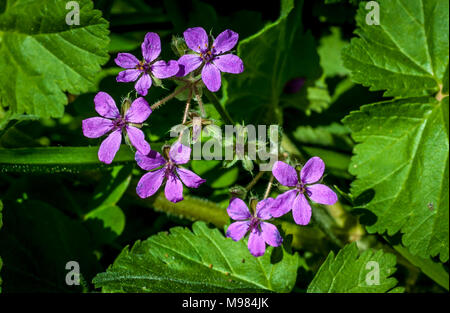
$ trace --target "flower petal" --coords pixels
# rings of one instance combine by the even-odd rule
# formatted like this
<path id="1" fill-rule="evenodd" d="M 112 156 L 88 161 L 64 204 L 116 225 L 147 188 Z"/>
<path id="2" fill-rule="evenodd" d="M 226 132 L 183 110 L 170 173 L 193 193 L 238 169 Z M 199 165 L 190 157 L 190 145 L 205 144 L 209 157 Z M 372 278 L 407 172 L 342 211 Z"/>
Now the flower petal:
<path id="1" fill-rule="evenodd" d="M 306 225 L 310 222 L 311 216 L 311 208 L 306 198 L 303 193 L 302 195 L 301 192 L 294 200 L 292 212 L 294 220 L 297 224 L 302 225 Z"/>
<path id="2" fill-rule="evenodd" d="M 179 66 L 176 60 L 171 60 L 166 63 L 166 62 L 161 60 L 154 63 L 151 67 L 152 74 L 156 77 L 160 79 L 171 77 L 177 74 L 179 70 Z"/>
<path id="3" fill-rule="evenodd" d="M 105 92 L 98 92 L 94 98 L 95 108 L 98 114 L 104 117 L 111 118 L 118 118 L 120 115 L 119 111 L 115 103 L 115 102 L 111 96 Z"/>
<path id="4" fill-rule="evenodd" d="M 241 221 L 239 222 L 235 222 L 229 225 L 226 232 L 226 237 L 228 237 L 235 241 L 239 241 L 240 240 L 244 237 L 248 230 L 250 225 L 249 221 Z"/>
<path id="5" fill-rule="evenodd" d="M 252 217 L 244 201 L 238 198 L 232 198 L 227 209 L 227 212 L 230 217 L 234 220 L 246 220 L 251 218 Z"/>
<path id="6" fill-rule="evenodd" d="M 221 75 L 219 70 L 214 64 L 210 63 L 208 63 L 203 67 L 202 72 L 202 79 L 207 88 L 212 92 L 215 92 L 219 90 L 221 86 Z"/>
<path id="7" fill-rule="evenodd" d="M 317 203 L 328 205 L 332 205 L 336 203 L 338 199 L 338 198 L 335 192 L 331 190 L 328 186 L 321 184 L 315 184 L 306 187 L 310 199 Z"/>
<path id="8" fill-rule="evenodd" d="M 270 223 L 265 222 L 261 222 L 260 224 L 261 230 L 262 235 L 266 243 L 272 246 L 277 247 L 281 245 L 283 240 L 276 226 Z"/>
<path id="9" fill-rule="evenodd" d="M 194 51 L 199 53 L 204 50 L 208 49 L 208 36 L 205 30 L 201 27 L 196 27 L 192 28 L 189 28 L 183 33 L 186 44 L 190 49 Z"/>
<path id="10" fill-rule="evenodd" d="M 252 231 L 249 236 L 248 243 L 248 248 L 250 252 L 253 256 L 258 257 L 264 255 L 266 246 L 265 245 L 265 241 L 260 231 L 256 229 L 252 230 Z"/>
<path id="11" fill-rule="evenodd" d="M 220 54 L 224 52 L 228 51 L 234 48 L 239 38 L 239 34 L 231 30 L 227 29 L 218 35 L 214 41 L 213 45 L 214 49 L 214 54 Z"/>
<path id="12" fill-rule="evenodd" d="M 110 134 L 101 144 L 98 151 L 98 156 L 100 161 L 106 164 L 110 164 L 114 158 L 118 150 L 119 150 L 122 139 L 122 134 L 121 129 L 117 129 Z"/>
<path id="13" fill-rule="evenodd" d="M 190 160 L 191 148 L 184 145 L 178 141 L 172 145 L 169 152 L 169 155 L 172 160 L 175 164 L 184 164 L 188 162 Z"/>
<path id="14" fill-rule="evenodd" d="M 150 172 L 149 172 L 142 176 L 137 185 L 136 189 L 136 193 L 137 193 L 139 197 L 144 198 L 150 197 L 156 193 L 160 187 L 163 181 L 164 177 L 164 174 L 165 168 L 156 171 Z"/>
<path id="15" fill-rule="evenodd" d="M 113 127 L 113 122 L 112 120 L 99 117 L 91 117 L 93 118 L 89 118 L 82 121 L 82 129 L 84 136 L 85 136 L 89 138 L 97 138 L 102 136 L 112 129 Z"/>
<path id="16" fill-rule="evenodd" d="M 126 113 L 125 116 L 125 120 L 128 122 L 139 124 L 144 122 L 149 116 L 152 112 L 152 111 L 148 103 L 144 98 L 140 97 L 133 101 L 130 107 Z"/>
<path id="17" fill-rule="evenodd" d="M 145 61 L 149 63 L 156 59 L 159 55 L 161 51 L 161 43 L 159 35 L 153 32 L 148 32 L 145 36 L 144 42 L 141 45 L 142 54 L 144 58 Z"/>
<path id="18" fill-rule="evenodd" d="M 270 214 L 271 212 L 272 217 L 279 217 L 285 214 L 291 210 L 296 196 L 298 191 L 294 189 L 295 190 L 290 190 L 278 196 L 273 203 L 271 209 Z"/>
<path id="19" fill-rule="evenodd" d="M 244 68 L 242 60 L 237 56 L 232 54 L 228 54 L 224 55 L 218 56 L 214 58 L 213 62 L 221 72 L 225 72 L 229 73 L 238 74 L 243 72 Z"/>
<path id="20" fill-rule="evenodd" d="M 311 157 L 306 163 L 302 169 L 300 175 L 301 181 L 305 184 L 309 184 L 317 182 L 322 176 L 324 172 L 325 166 L 325 165 L 322 159 L 318 157 Z"/>
<path id="21" fill-rule="evenodd" d="M 184 76 L 188 74 L 196 69 L 201 65 L 203 61 L 199 55 L 195 54 L 185 54 L 179 58 L 177 62 L 179 66 L 179 70 L 176 75 L 177 76 L 179 77 Z"/>
<path id="22" fill-rule="evenodd" d="M 256 214 L 258 218 L 265 220 L 269 219 L 272 217 L 271 213 L 271 209 L 274 203 L 275 199 L 271 198 L 267 198 L 259 202 L 258 203 L 256 207 Z"/>
<path id="23" fill-rule="evenodd" d="M 183 186 L 181 182 L 174 174 L 170 174 L 166 183 L 165 190 L 165 195 L 167 199 L 168 200 L 174 203 L 178 202 L 182 200 L 183 200 Z"/>
<path id="24" fill-rule="evenodd" d="M 164 158 L 158 152 L 151 150 L 146 156 L 138 151 L 137 151 L 135 155 L 135 159 L 139 167 L 145 170 L 149 171 L 157 168 L 165 164 L 166 162 Z"/>
<path id="25" fill-rule="evenodd" d="M 276 161 L 272 169 L 272 172 L 275 177 L 282 185 L 287 186 L 294 186 L 298 184 L 298 180 L 297 171 L 291 166 L 286 163 L 281 161 Z"/>
<path id="26" fill-rule="evenodd" d="M 177 168 L 176 171 L 182 181 L 187 187 L 192 188 L 197 188 L 203 183 L 207 180 L 203 179 L 191 171 L 186 169 L 181 168 Z"/>
<path id="27" fill-rule="evenodd" d="M 135 81 L 139 76 L 142 72 L 140 70 L 134 69 L 128 69 L 130 70 L 121 71 L 116 78 L 116 81 L 119 82 L 128 82 Z"/>
<path id="28" fill-rule="evenodd" d="M 118 54 L 114 61 L 118 66 L 126 69 L 130 69 L 134 68 L 139 64 L 139 60 L 133 55 L 128 53 L 118 53 Z"/>
<path id="29" fill-rule="evenodd" d="M 145 136 L 142 130 L 139 129 L 135 127 L 127 125 L 126 128 L 128 137 L 132 145 L 141 153 L 145 155 L 149 153 L 150 151 L 150 147 L 149 143 L 145 140 Z"/>
<path id="30" fill-rule="evenodd" d="M 152 85 L 152 81 L 150 75 L 146 74 L 143 74 L 140 79 L 136 82 L 135 87 L 136 91 L 142 96 L 146 96 L 148 92 L 148 90 L 151 86 Z"/>

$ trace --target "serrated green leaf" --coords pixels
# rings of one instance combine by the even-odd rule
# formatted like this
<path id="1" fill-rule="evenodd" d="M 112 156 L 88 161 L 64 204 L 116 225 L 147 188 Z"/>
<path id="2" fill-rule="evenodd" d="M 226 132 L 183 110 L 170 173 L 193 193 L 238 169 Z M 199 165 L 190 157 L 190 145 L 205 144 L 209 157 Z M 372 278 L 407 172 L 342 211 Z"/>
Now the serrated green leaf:
<path id="1" fill-rule="evenodd" d="M 342 121 L 352 130 L 353 139 L 361 144 L 356 145 L 349 171 L 358 177 L 352 185 L 352 195 L 357 196 L 369 190 L 373 191 L 375 197 L 365 206 L 376 215 L 376 219 L 366 228 L 371 232 L 387 233 L 391 235 L 399 231 L 403 233 L 402 241 L 412 254 L 425 258 L 440 254 L 440 261 L 447 261 L 449 256 L 449 245 L 448 146 L 448 97 L 445 93 L 448 78 L 449 48 L 448 17 L 448 1 L 431 0 L 427 1 L 417 0 L 407 1 L 401 0 L 385 1 L 379 1 L 380 11 L 380 25 L 368 25 L 365 21 L 367 12 L 362 3 L 356 17 L 359 28 L 356 32 L 359 37 L 352 40 L 350 45 L 343 53 L 344 65 L 351 70 L 353 80 L 375 90 L 386 90 L 385 95 L 404 99 L 364 106 L 359 112 L 353 112 Z"/>
<path id="2" fill-rule="evenodd" d="M 353 182 L 351 192 L 356 196 L 369 189 L 374 190 L 374 198 L 365 206 L 378 217 L 373 225 L 366 226 L 369 232 L 388 232 L 389 236 L 399 231 L 403 232 L 402 243 L 414 254 L 424 257 L 439 255 L 442 262 L 449 259 L 449 165 L 448 161 L 449 151 L 448 123 L 443 122 L 448 116 L 448 96 L 440 103 L 433 98 L 421 98 L 391 101 L 362 106 L 361 111 L 351 113 L 343 122 L 352 130 L 352 137 L 359 143 L 354 150 L 355 154 L 348 170 L 359 179 Z"/>
<path id="3" fill-rule="evenodd" d="M 394 254 L 386 253 L 380 250 L 376 251 L 370 249 L 360 253 L 355 242 L 340 250 L 337 256 L 331 252 L 316 274 L 307 291 L 310 293 L 373 293 L 396 292 L 403 292 L 403 288 L 397 287 L 397 279 L 390 277 L 396 270 L 396 258 Z"/>
<path id="4" fill-rule="evenodd" d="M 193 232 L 185 228 L 177 227 L 171 229 L 169 233 L 159 233 L 142 242 L 137 241 L 131 249 L 125 248 L 105 273 L 98 274 L 93 281 L 96 287 L 101 288 L 105 292 L 271 292 L 289 292 L 295 284 L 297 271 L 301 260 L 297 254 L 291 255 L 282 250 L 282 260 L 274 264 L 271 263 L 271 253 L 273 249 L 269 248 L 264 256 L 256 258 L 250 254 L 245 241 L 235 242 L 225 237 L 216 229 L 212 229 L 202 222 L 195 222 L 193 226 Z"/>
<path id="5" fill-rule="evenodd" d="M 315 49 L 314 40 L 311 34 L 303 32 L 301 15 L 302 11 L 303 1 L 286 0 L 281 2 L 281 15 L 278 20 L 266 26 L 256 34 L 241 41 L 238 46 L 237 52 L 244 62 L 244 73 L 229 78 L 227 90 L 228 98 L 226 105 L 229 111 L 236 117 L 235 121 L 258 122 L 282 122 L 282 113 L 280 107 L 280 99 L 285 85 L 290 79 L 302 77 L 311 79 L 313 81 L 320 77 L 319 57 Z M 247 110 L 241 110 L 244 103 Z"/>
<path id="6" fill-rule="evenodd" d="M 68 102 L 65 93 L 78 94 L 85 92 L 93 85 L 96 74 L 108 59 L 107 48 L 109 42 L 108 35 L 108 22 L 101 17 L 101 12 L 93 9 L 93 2 L 89 0 L 77 0 L 80 8 L 80 25 L 66 25 L 66 15 L 71 11 L 66 9 L 66 1 L 44 0 L 37 1 L 19 0 L 6 0 L 6 10 L 0 14 L 0 72 L 8 74 L 0 76 L 0 101 L 2 105 L 17 114 L 27 113 L 44 117 L 62 117 L 64 110 L 64 105 Z"/>
<path id="7" fill-rule="evenodd" d="M 354 81 L 370 87 L 371 90 L 386 90 L 385 96 L 412 97 L 436 94 L 441 88 L 444 80 L 444 76 L 449 60 L 449 2 L 440 0 L 379 0 L 379 7 L 380 25 L 367 25 L 366 20 L 367 12 L 363 2 L 360 6 L 356 19 L 359 28 L 354 32 L 360 37 L 352 39 L 350 46 L 343 51 L 344 64 L 351 72 Z"/>

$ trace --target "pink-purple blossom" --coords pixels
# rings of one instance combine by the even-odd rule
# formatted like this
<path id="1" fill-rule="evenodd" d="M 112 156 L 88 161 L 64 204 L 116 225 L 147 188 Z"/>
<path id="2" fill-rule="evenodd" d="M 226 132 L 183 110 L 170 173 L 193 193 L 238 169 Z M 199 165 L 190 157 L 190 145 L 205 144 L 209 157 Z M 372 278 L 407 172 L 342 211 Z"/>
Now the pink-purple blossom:
<path id="1" fill-rule="evenodd" d="M 161 43 L 159 35 L 152 32 L 146 34 L 144 41 L 141 46 L 143 60 L 139 61 L 136 57 L 128 53 L 119 53 L 115 61 L 116 64 L 126 70 L 119 73 L 116 79 L 119 82 L 127 82 L 136 81 L 135 88 L 138 93 L 143 96 L 147 96 L 148 90 L 152 84 L 152 79 L 156 78 L 161 79 L 168 78 L 175 75 L 179 70 L 179 66 L 175 60 L 171 60 L 167 63 L 162 60 L 156 60 L 161 52 Z"/>
<path id="2" fill-rule="evenodd" d="M 248 248 L 251 254 L 256 257 L 264 255 L 266 247 L 266 244 L 276 247 L 282 245 L 282 238 L 276 226 L 270 223 L 264 221 L 272 218 L 270 211 L 274 199 L 270 198 L 258 202 L 254 214 L 251 214 L 244 201 L 238 198 L 232 198 L 227 209 L 229 216 L 238 222 L 231 223 L 225 235 L 235 241 L 240 241 L 249 231 L 250 233 L 248 240 Z"/>
<path id="3" fill-rule="evenodd" d="M 83 120 L 82 125 L 83 134 L 89 138 L 98 138 L 108 133 L 108 137 L 102 142 L 98 151 L 98 156 L 100 161 L 107 164 L 111 163 L 120 147 L 122 140 L 122 133 L 127 135 L 132 145 L 141 153 L 146 154 L 150 152 L 150 145 L 145 139 L 145 134 L 135 126 L 139 126 L 148 118 L 152 111 L 149 105 L 145 99 L 140 97 L 133 101 L 129 109 L 121 115 L 112 97 L 108 94 L 104 92 L 98 92 L 94 99 L 95 109 L 101 117 L 94 117 Z"/>
<path id="4" fill-rule="evenodd" d="M 142 198 L 146 198 L 155 195 L 165 180 L 165 195 L 168 200 L 175 203 L 183 200 L 183 184 L 190 188 L 197 188 L 206 181 L 191 171 L 179 166 L 186 163 L 190 160 L 191 149 L 177 141 L 164 156 L 152 150 L 149 154 L 143 154 L 138 151 L 135 155 L 135 159 L 139 167 L 150 172 L 143 175 L 139 181 L 136 190 L 137 194 Z"/>
<path id="5" fill-rule="evenodd" d="M 229 73 L 238 74 L 243 72 L 244 68 L 242 60 L 237 56 L 227 52 L 231 50 L 237 43 L 239 36 L 237 33 L 227 29 L 218 35 L 210 47 L 207 32 L 201 27 L 188 28 L 184 33 L 185 44 L 195 53 L 183 55 L 178 61 L 180 70 L 177 76 L 184 76 L 204 65 L 201 74 L 203 82 L 210 91 L 215 92 L 221 88 L 221 72 L 225 72 Z"/>
<path id="6" fill-rule="evenodd" d="M 294 188 L 278 196 L 275 200 L 271 209 L 271 213 L 274 217 L 278 217 L 284 215 L 292 209 L 292 214 L 295 222 L 300 225 L 306 225 L 310 222 L 311 216 L 311 208 L 307 198 L 317 203 L 328 205 L 336 203 L 338 199 L 336 193 L 325 185 L 317 183 L 322 177 L 325 169 L 324 161 L 318 157 L 311 157 L 303 167 L 299 173 L 295 168 L 282 161 L 277 161 L 274 165 L 272 171 L 273 175 L 282 185 Z"/>

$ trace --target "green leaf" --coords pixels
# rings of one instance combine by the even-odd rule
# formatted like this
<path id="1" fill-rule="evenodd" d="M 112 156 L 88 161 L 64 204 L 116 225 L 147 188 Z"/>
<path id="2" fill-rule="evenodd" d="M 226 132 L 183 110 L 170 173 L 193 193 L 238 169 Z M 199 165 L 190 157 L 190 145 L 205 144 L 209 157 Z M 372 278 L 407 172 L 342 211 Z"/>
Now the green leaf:
<path id="1" fill-rule="evenodd" d="M 413 254 L 423 258 L 439 255 L 443 263 L 449 259 L 449 232 L 448 153 L 449 149 L 448 106 L 448 96 L 445 92 L 448 81 L 449 45 L 448 2 L 436 0 L 388 1 L 384 0 L 380 3 L 380 25 L 366 25 L 365 18 L 367 13 L 362 3 L 356 18 L 359 28 L 356 32 L 360 38 L 354 38 L 348 48 L 343 52 L 344 64 L 351 72 L 353 80 L 367 86 L 372 90 L 386 90 L 385 95 L 398 97 L 392 101 L 363 106 L 360 111 L 352 113 L 342 121 L 351 129 L 354 140 L 359 143 L 354 149 L 355 154 L 348 170 L 358 178 L 352 185 L 351 192 L 355 197 L 371 189 L 375 196 L 365 207 L 377 216 L 367 227 L 369 232 L 386 232 L 390 235 L 402 231 L 402 243 Z"/>
<path id="2" fill-rule="evenodd" d="M 355 33 L 360 37 L 352 39 L 350 46 L 343 51 L 344 64 L 352 73 L 352 77 L 354 81 L 370 87 L 370 90 L 386 90 L 385 96 L 392 96 L 407 97 L 430 95 L 437 93 L 443 84 L 444 76 L 449 60 L 449 2 L 440 0 L 379 0 L 380 25 L 367 25 L 366 16 L 368 12 L 362 3 L 359 9 L 356 20 L 359 27 Z"/>
<path id="3" fill-rule="evenodd" d="M 90 203 L 91 208 L 94 208 L 104 206 L 109 206 L 117 204 L 127 189 L 130 183 L 131 179 L 131 172 L 133 168 L 132 163 L 127 165 L 122 165 L 113 167 L 110 172 L 109 175 L 105 175 L 94 192 L 93 200 Z"/>
<path id="4" fill-rule="evenodd" d="M 24 113 L 36 115 L 43 117 L 54 117 L 58 118 L 63 116 L 64 106 L 68 102 L 65 92 L 73 94 L 80 94 L 87 91 L 93 84 L 96 73 L 100 70 L 100 66 L 108 60 L 107 47 L 109 42 L 108 35 L 108 22 L 101 17 L 101 12 L 93 9 L 93 2 L 89 0 L 77 0 L 80 8 L 79 16 L 80 20 L 79 25 L 67 25 L 66 16 L 70 11 L 66 9 L 66 1 L 43 0 L 39 1 L 17 0 L 6 0 L 6 10 L 0 14 L 0 72 L 9 74 L 0 76 L 0 101 L 4 107 L 8 107 L 14 113 L 20 114 Z"/>
<path id="5" fill-rule="evenodd" d="M 301 260 L 297 254 L 291 255 L 282 250 L 282 259 L 276 263 L 272 264 L 271 259 L 272 248 L 268 249 L 263 257 L 255 258 L 248 252 L 246 241 L 235 242 L 221 234 L 218 229 L 212 229 L 202 222 L 195 222 L 193 226 L 193 232 L 185 228 L 179 227 L 171 228 L 170 233 L 159 233 L 142 242 L 138 241 L 131 249 L 125 248 L 105 273 L 98 274 L 93 281 L 96 287 L 102 287 L 103 292 L 271 292 L 289 292 L 294 286 Z"/>
<path id="6" fill-rule="evenodd" d="M 131 180 L 133 165 L 128 165 L 113 167 L 109 174 L 104 176 L 100 182 L 94 193 L 93 199 L 89 203 L 89 211 L 84 215 L 84 219 L 93 236 L 94 239 L 97 244 L 109 243 L 122 233 L 125 227 L 125 216 L 121 208 L 116 205 L 122 197 L 129 185 Z"/>
<path id="7" fill-rule="evenodd" d="M 84 169 L 91 169 L 106 168 L 120 164 L 129 163 L 134 163 L 134 154 L 127 145 L 122 145 L 120 149 L 115 156 L 114 161 L 111 165 L 106 165 L 98 160 L 98 147 L 40 147 L 34 148 L 0 149 L 0 172 L 17 172 L 28 173 L 41 172 L 46 173 L 69 172 L 77 172 Z M 153 144 L 154 145 L 156 148 L 157 144 Z"/>
<path id="8" fill-rule="evenodd" d="M 394 254 L 386 253 L 380 250 L 376 251 L 370 249 L 365 251 L 360 254 L 355 242 L 346 246 L 335 256 L 334 252 L 331 252 L 316 274 L 307 291 L 310 293 L 373 293 L 396 292 L 403 292 L 403 288 L 397 286 L 397 280 L 389 276 L 395 273 L 396 258 Z"/>
<path id="9" fill-rule="evenodd" d="M 422 272 L 432 279 L 437 283 L 448 291 L 449 289 L 449 274 L 446 270 L 443 264 L 438 262 L 434 262 L 431 258 L 422 258 L 411 254 L 405 247 L 400 244 L 392 244 L 391 242 L 393 248 L 411 263 L 415 266 L 419 267 Z M 387 239 L 388 243 L 390 241 Z"/>
<path id="10" fill-rule="evenodd" d="M 105 243 L 109 243 L 113 241 L 117 236 L 121 235 L 125 227 L 125 216 L 121 208 L 116 205 L 104 205 L 97 208 L 85 215 L 86 224 L 92 234 L 95 243 L 100 245 Z"/>
<path id="11" fill-rule="evenodd" d="M 449 208 L 448 125 L 443 122 L 448 116 L 448 96 L 440 103 L 433 98 L 424 98 L 390 101 L 363 106 L 360 111 L 351 113 L 343 122 L 352 129 L 352 135 L 356 142 L 363 142 L 354 148 L 355 154 L 348 170 L 359 179 L 353 182 L 351 192 L 356 196 L 369 189 L 374 190 L 374 198 L 365 206 L 378 217 L 373 225 L 367 226 L 368 231 L 382 233 L 387 231 L 390 236 L 399 231 L 403 233 L 402 242 L 414 254 L 424 257 L 440 255 L 441 261 L 447 261 L 449 256 Z"/>
<path id="12" fill-rule="evenodd" d="M 331 34 L 324 36 L 320 39 L 320 44 L 317 50 L 320 57 L 320 64 L 323 69 L 325 77 L 344 76 L 348 74 L 347 68 L 343 65 L 341 57 L 341 51 L 350 44 L 341 38 L 341 32 L 340 28 L 336 27 L 330 27 Z"/>
<path id="13" fill-rule="evenodd" d="M 259 32 L 241 41 L 238 46 L 237 51 L 244 63 L 244 72 L 235 76 L 227 78 L 228 84 L 227 90 L 228 98 L 226 102 L 227 109 L 234 115 L 237 122 L 244 120 L 248 123 L 259 122 L 282 122 L 282 113 L 280 107 L 280 100 L 285 84 L 291 79 L 301 77 L 314 80 L 320 77 L 319 57 L 315 49 L 314 40 L 312 34 L 303 32 L 301 15 L 302 11 L 303 1 L 283 0 L 281 6 L 281 17 L 276 21 L 267 25 Z M 247 110 L 241 110 L 244 103 Z"/>
<path id="14" fill-rule="evenodd" d="M 66 264 L 71 261 L 75 261 L 79 263 L 82 283 L 84 279 L 90 280 L 100 269 L 99 264 L 93 253 L 92 241 L 87 231 L 79 221 L 69 218 L 58 209 L 44 202 L 33 200 L 18 199 L 14 201 L 5 201 L 4 219 L 5 225 L 0 232 L 0 247 L 4 264 L 2 271 L 2 276 L 4 283 L 3 288 L 5 292 L 70 292 L 81 291 L 81 286 L 66 284 L 66 275 L 70 272 L 66 268 Z"/>

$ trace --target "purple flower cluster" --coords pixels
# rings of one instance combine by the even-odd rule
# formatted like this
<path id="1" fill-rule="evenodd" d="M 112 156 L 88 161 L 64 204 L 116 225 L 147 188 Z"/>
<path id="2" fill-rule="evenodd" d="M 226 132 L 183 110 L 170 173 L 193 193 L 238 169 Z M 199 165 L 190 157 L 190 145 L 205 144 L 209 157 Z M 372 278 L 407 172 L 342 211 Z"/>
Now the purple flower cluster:
<path id="1" fill-rule="evenodd" d="M 210 91 L 215 92 L 219 90 L 221 86 L 221 72 L 238 74 L 243 72 L 243 62 L 238 56 L 228 53 L 237 43 L 239 37 L 238 34 L 230 30 L 226 30 L 217 36 L 210 48 L 207 32 L 202 28 L 198 27 L 187 29 L 184 33 L 184 38 L 187 45 L 194 53 L 181 56 L 178 61 L 172 60 L 166 62 L 162 60 L 157 60 L 161 52 L 161 42 L 158 34 L 151 32 L 147 33 L 141 47 L 143 60 L 139 61 L 136 57 L 128 53 L 119 53 L 114 62 L 125 70 L 119 73 L 116 79 L 119 82 L 129 82 L 136 81 L 135 88 L 138 94 L 145 97 L 155 78 L 159 79 L 163 79 L 171 77 L 175 75 L 179 77 L 185 76 L 197 69 L 202 65 L 201 77 L 205 85 Z"/>
<path id="2" fill-rule="evenodd" d="M 120 112 L 111 96 L 104 92 L 99 92 L 94 99 L 95 109 L 101 117 L 92 117 L 82 121 L 83 134 L 89 138 L 98 138 L 108 134 L 101 144 L 98 153 L 99 160 L 107 164 L 111 163 L 120 147 L 123 135 L 136 150 L 135 157 L 138 166 L 148 172 L 141 177 L 136 188 L 139 197 L 146 198 L 154 195 L 165 183 L 164 192 L 167 199 L 175 203 L 183 200 L 183 185 L 190 188 L 197 188 L 206 181 L 189 170 L 180 166 L 190 161 L 191 149 L 177 141 L 171 146 L 166 146 L 163 150 L 163 155 L 152 150 L 143 133 L 140 129 L 152 112 L 152 108 L 142 96 L 133 101 L 126 99 Z M 223 31 L 210 43 L 206 32 L 202 27 L 188 28 L 184 33 L 184 40 L 192 53 L 182 55 L 177 61 L 173 60 L 166 62 L 158 59 L 161 52 L 161 41 L 156 33 L 148 32 L 141 46 L 143 61 L 128 53 L 119 53 L 115 61 L 117 65 L 125 69 L 118 74 L 117 82 L 135 82 L 135 89 L 139 95 L 146 96 L 152 84 L 156 81 L 174 76 L 187 82 L 186 88 L 196 84 L 199 80 L 196 76 L 200 75 L 204 84 L 210 91 L 215 92 L 221 88 L 221 72 L 237 74 L 242 73 L 244 69 L 242 60 L 237 56 L 229 53 L 236 45 L 239 37 L 237 33 L 230 30 Z M 275 199 L 267 198 L 257 203 L 251 213 L 244 201 L 238 198 L 232 198 L 227 209 L 229 216 L 236 221 L 229 226 L 225 235 L 238 242 L 249 233 L 248 248 L 251 254 L 256 257 L 264 255 L 267 245 L 277 247 L 281 245 L 283 240 L 276 226 L 268 222 L 291 211 L 295 222 L 300 225 L 307 225 L 311 218 L 311 207 L 308 201 L 329 205 L 334 204 L 337 200 L 337 195 L 328 187 L 319 183 L 324 173 L 325 163 L 318 157 L 312 157 L 299 172 L 287 163 L 279 161 L 274 164 L 272 174 L 281 184 L 290 188 Z M 194 125 L 194 137 L 199 135 L 200 125 Z M 180 78 L 191 73 L 195 74 L 188 79 Z"/>
<path id="3" fill-rule="evenodd" d="M 313 157 L 304 165 L 300 172 L 286 163 L 281 161 L 277 161 L 272 168 L 272 174 L 282 185 L 293 188 L 280 195 L 275 199 L 269 198 L 261 201 L 257 204 L 255 214 L 251 215 L 242 200 L 235 198 L 231 199 L 227 212 L 231 218 L 238 221 L 231 224 L 227 230 L 227 236 L 237 241 L 243 238 L 247 232 L 250 232 L 248 243 L 249 252 L 256 257 L 263 255 L 265 251 L 265 243 L 275 247 L 281 245 L 282 240 L 276 227 L 268 222 L 262 222 L 266 220 L 279 217 L 292 210 L 294 221 L 300 225 L 306 225 L 310 222 L 311 216 L 311 207 L 308 202 L 308 198 L 317 203 L 331 205 L 337 202 L 337 195 L 328 187 L 322 184 L 316 183 L 322 178 L 325 168 L 325 163 L 318 157 Z"/>
<path id="4" fill-rule="evenodd" d="M 144 98 L 140 97 L 133 101 L 128 109 L 125 105 L 121 114 L 112 97 L 104 92 L 100 92 L 94 97 L 95 109 L 101 117 L 94 117 L 83 120 L 82 125 L 83 134 L 89 138 L 98 138 L 108 133 L 107 138 L 101 143 L 98 153 L 99 160 L 107 164 L 111 163 L 120 147 L 123 134 L 137 151 L 135 157 L 137 163 L 142 169 L 150 171 L 142 177 L 137 187 L 137 193 L 142 199 L 155 194 L 165 180 L 165 194 L 168 201 L 177 202 L 183 200 L 183 184 L 191 188 L 197 188 L 205 181 L 194 173 L 179 166 L 189 162 L 191 149 L 178 142 L 174 144 L 168 153 L 163 158 L 158 152 L 152 151 L 149 144 L 145 139 L 145 134 L 140 130 L 145 120 L 152 114 L 152 109 Z M 244 70 L 241 58 L 231 54 L 224 54 L 235 46 L 238 40 L 238 34 L 230 30 L 226 30 L 217 37 L 209 49 L 208 36 L 203 28 L 197 27 L 188 29 L 184 33 L 185 43 L 196 53 L 182 56 L 178 61 L 172 60 L 168 61 L 158 60 L 161 50 L 161 41 L 158 34 L 151 32 L 147 33 L 141 46 L 142 60 L 129 53 L 118 53 L 114 63 L 125 69 L 118 74 L 116 82 L 129 82 L 136 81 L 135 89 L 139 95 L 145 96 L 155 80 L 169 78 L 175 75 L 179 77 L 187 75 L 204 64 L 201 76 L 206 87 L 212 91 L 218 91 L 221 85 L 221 72 L 234 73 L 240 73 Z"/>

